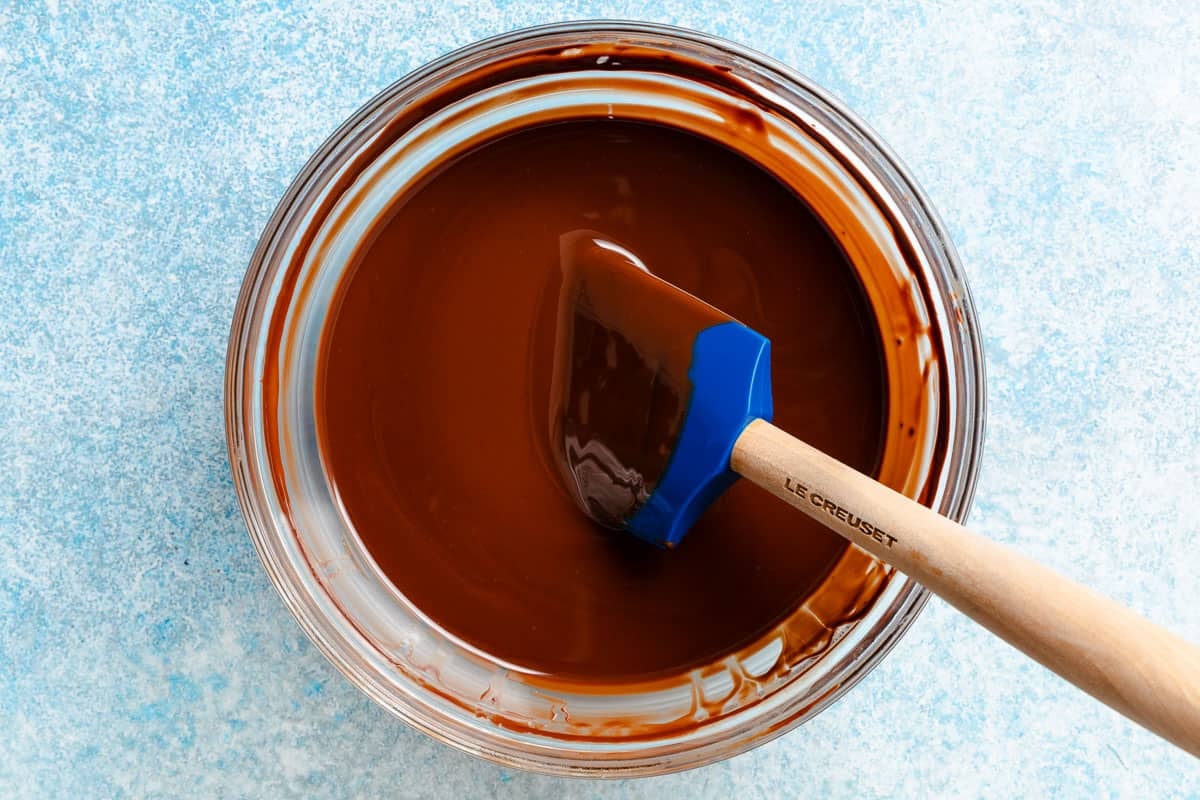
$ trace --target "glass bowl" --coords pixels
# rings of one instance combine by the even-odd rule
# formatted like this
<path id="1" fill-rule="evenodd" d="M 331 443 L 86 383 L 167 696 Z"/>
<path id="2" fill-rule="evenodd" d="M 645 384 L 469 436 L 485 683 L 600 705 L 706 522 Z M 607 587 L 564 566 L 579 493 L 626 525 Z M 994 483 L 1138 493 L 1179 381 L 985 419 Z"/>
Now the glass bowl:
<path id="1" fill-rule="evenodd" d="M 605 116 L 676 126 L 736 148 L 787 183 L 813 207 L 841 242 L 862 281 L 883 337 L 889 385 L 888 431 L 878 479 L 955 519 L 964 519 L 973 495 L 983 438 L 984 374 L 976 318 L 958 259 L 933 209 L 904 168 L 872 131 L 813 82 L 758 53 L 701 33 L 645 23 L 577 22 L 524 30 L 480 42 L 439 59 L 390 86 L 345 122 L 314 155 L 282 198 L 252 258 L 233 321 L 226 376 L 226 426 L 234 479 L 249 531 L 269 576 L 306 633 L 352 683 L 407 723 L 444 742 L 499 763 L 546 773 L 596 776 L 660 774 L 698 766 L 748 750 L 810 719 L 856 684 L 898 640 L 928 599 L 923 588 L 851 545 L 826 583 L 851 577 L 857 592 L 852 607 L 832 606 L 833 586 L 822 587 L 774 631 L 721 661 L 649 683 L 587 686 L 527 675 L 448 635 L 407 602 L 377 567 L 343 513 L 323 468 L 315 425 L 316 366 L 321 334 L 339 281 L 396 198 L 458 154 L 492 138 L 532 124 Z M 742 135 L 749 119 L 758 135 Z"/>

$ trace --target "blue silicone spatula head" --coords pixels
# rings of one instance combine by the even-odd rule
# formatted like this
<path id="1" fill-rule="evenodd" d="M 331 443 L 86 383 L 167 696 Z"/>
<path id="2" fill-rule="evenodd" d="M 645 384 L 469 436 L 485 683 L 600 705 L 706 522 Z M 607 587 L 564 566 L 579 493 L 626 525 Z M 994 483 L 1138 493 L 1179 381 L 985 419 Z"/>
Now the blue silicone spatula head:
<path id="1" fill-rule="evenodd" d="M 606 527 L 627 531 L 666 548 L 676 545 L 709 505 L 738 478 L 729 465 L 733 444 L 753 419 L 771 420 L 773 410 L 769 366 L 770 340 L 650 272 L 631 252 L 594 231 L 575 231 L 560 240 L 563 281 L 559 300 L 551 411 L 551 435 L 566 486 L 585 513 Z"/>

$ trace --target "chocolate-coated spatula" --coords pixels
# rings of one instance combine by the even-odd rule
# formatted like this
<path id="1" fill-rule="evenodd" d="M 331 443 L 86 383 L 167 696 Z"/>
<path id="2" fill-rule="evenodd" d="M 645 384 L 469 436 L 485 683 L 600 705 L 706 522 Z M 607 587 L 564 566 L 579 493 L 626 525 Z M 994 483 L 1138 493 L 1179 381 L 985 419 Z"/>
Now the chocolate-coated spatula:
<path id="1" fill-rule="evenodd" d="M 580 231 L 562 238 L 563 289 L 560 297 L 551 432 L 561 452 L 564 481 L 584 511 L 604 526 L 628 531 L 660 546 L 675 547 L 707 506 L 739 477 L 747 478 L 875 556 L 901 570 L 1012 645 L 1103 702 L 1194 755 L 1200 756 L 1200 649 L 1117 604 L 1023 556 L 969 530 L 818 451 L 771 424 L 770 341 L 694 297 L 651 275 L 632 253 L 595 232 Z"/>

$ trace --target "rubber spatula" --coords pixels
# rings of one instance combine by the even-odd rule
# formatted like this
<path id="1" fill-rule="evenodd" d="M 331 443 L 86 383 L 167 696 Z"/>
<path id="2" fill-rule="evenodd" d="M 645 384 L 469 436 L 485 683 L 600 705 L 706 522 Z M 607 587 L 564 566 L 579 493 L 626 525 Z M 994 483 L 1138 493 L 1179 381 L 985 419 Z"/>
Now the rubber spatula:
<path id="1" fill-rule="evenodd" d="M 1001 638 L 1109 706 L 1194 755 L 1200 756 L 1200 649 L 1117 604 L 998 543 L 978 535 L 809 446 L 771 424 L 770 343 L 766 338 L 652 274 L 630 251 L 594 232 L 578 231 L 561 238 L 563 287 L 560 295 L 550 431 L 560 456 L 564 482 L 583 510 L 597 522 L 665 547 L 676 547 L 707 506 L 742 476 L 913 578 Z"/>

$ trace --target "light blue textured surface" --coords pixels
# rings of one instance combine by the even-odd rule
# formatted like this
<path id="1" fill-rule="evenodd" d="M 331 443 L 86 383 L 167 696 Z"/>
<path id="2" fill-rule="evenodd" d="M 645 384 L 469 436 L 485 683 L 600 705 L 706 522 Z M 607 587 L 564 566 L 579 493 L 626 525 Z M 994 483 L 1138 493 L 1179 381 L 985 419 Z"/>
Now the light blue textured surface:
<path id="1" fill-rule="evenodd" d="M 0 796 L 247 796 L 748 797 L 1199 797 L 1198 763 L 1082 696 L 934 601 L 910 634 L 866 681 L 810 725 L 748 755 L 699 771 L 652 781 L 571 783 L 516 773 L 471 759 L 410 731 L 364 699 L 309 645 L 267 582 L 237 511 L 223 444 L 221 386 L 226 335 L 238 287 L 257 236 L 290 179 L 335 125 L 386 84 L 438 54 L 490 34 L 541 21 L 598 16 L 645 18 L 702 28 L 748 44 L 799 68 L 842 97 L 886 137 L 927 188 L 961 250 L 978 303 L 989 358 L 991 428 L 973 524 L 1119 599 L 1190 638 L 1200 641 L 1200 268 L 1200 14 L 1193 3 L 1010 2 L 790 4 L 657 1 L 599 3 L 364 2 L 137 5 L 0 3 L 0 694 Z"/>

